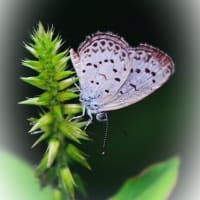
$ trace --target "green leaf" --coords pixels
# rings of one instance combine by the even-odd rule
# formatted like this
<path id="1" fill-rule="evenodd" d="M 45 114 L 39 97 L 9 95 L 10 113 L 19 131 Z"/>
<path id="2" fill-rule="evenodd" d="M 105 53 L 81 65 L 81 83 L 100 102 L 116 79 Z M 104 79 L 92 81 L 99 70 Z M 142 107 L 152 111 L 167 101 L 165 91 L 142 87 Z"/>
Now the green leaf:
<path id="1" fill-rule="evenodd" d="M 177 180 L 178 170 L 180 161 L 179 158 L 175 157 L 176 158 L 169 159 L 168 161 L 159 163 L 151 166 L 144 171 L 138 176 L 131 178 L 124 183 L 122 187 L 117 193 L 117 194 L 110 198 L 109 200 L 159 200 L 164 200 L 168 197 L 175 185 Z"/>
<path id="2" fill-rule="evenodd" d="M 35 172 L 33 168 L 31 166 L 21 159 L 17 158 L 17 157 L 5 152 L 0 152 L 0 161 L 1 159 L 0 171 L 3 173 L 0 173 L 0 189 L 1 187 L 0 199 L 5 200 L 52 200 L 52 189 L 49 187 L 43 188 L 43 189 L 40 187 L 38 179 L 35 176 Z"/>

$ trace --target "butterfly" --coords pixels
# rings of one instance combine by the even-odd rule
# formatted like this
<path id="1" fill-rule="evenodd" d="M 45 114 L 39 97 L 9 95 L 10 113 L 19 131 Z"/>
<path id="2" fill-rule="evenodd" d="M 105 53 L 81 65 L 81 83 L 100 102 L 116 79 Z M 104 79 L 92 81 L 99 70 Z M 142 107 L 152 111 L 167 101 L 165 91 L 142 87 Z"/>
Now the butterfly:
<path id="1" fill-rule="evenodd" d="M 141 100 L 155 91 L 163 85 L 170 77 L 174 72 L 174 64 L 171 58 L 166 54 L 157 48 L 154 47 L 147 44 L 141 44 L 136 47 L 132 47 L 121 37 L 109 32 L 98 32 L 88 37 L 78 48 L 76 53 L 75 49 L 70 49 L 70 56 L 78 77 L 79 78 L 80 96 L 80 100 L 92 122 L 92 114 L 96 115 L 96 119 L 100 121 L 107 120 L 107 111 L 117 110 L 133 104 Z"/>

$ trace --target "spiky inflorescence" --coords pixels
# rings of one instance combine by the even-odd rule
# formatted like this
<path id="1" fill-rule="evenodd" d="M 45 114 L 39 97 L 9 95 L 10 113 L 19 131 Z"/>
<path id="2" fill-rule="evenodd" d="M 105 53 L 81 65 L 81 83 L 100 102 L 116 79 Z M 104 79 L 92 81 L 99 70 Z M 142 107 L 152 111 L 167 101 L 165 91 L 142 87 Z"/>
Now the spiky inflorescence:
<path id="1" fill-rule="evenodd" d="M 80 144 L 82 140 L 89 140 L 88 136 L 82 129 L 87 123 L 79 119 L 73 120 L 74 116 L 82 112 L 82 104 L 68 103 L 71 100 L 80 96 L 76 93 L 77 89 L 74 85 L 77 79 L 73 70 L 66 69 L 70 58 L 68 55 L 68 50 L 59 52 L 62 42 L 59 36 L 54 37 L 52 28 L 46 31 L 41 23 L 39 23 L 37 28 L 31 36 L 32 43 L 28 44 L 25 44 L 25 48 L 33 55 L 34 59 L 27 59 L 22 62 L 23 66 L 30 68 L 37 72 L 37 76 L 27 77 L 20 78 L 27 83 L 44 91 L 36 97 L 30 98 L 19 103 L 38 106 L 43 108 L 39 118 L 31 118 L 32 127 L 29 132 L 32 133 L 40 132 L 40 136 L 33 146 L 34 147 L 41 142 L 46 142 L 48 145 L 47 149 L 40 163 L 37 168 L 37 174 L 43 185 L 51 184 L 56 186 L 54 197 L 56 200 L 61 199 L 74 199 L 75 195 L 75 188 L 79 190 L 83 189 L 79 176 L 70 169 L 70 163 L 75 162 L 89 169 L 91 169 L 87 161 L 86 156 L 75 144 Z"/>

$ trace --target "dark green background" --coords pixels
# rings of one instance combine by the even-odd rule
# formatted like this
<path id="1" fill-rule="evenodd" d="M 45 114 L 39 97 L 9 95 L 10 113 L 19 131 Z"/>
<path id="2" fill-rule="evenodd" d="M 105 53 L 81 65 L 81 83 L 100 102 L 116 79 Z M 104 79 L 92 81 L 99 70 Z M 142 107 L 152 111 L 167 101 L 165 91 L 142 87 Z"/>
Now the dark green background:
<path id="1" fill-rule="evenodd" d="M 37 116 L 38 110 L 32 107 L 27 107 L 15 104 L 16 102 L 24 99 L 24 97 L 30 97 L 38 94 L 38 91 L 20 81 L 19 76 L 31 76 L 33 72 L 20 66 L 20 60 L 30 56 L 23 47 L 22 41 L 28 42 L 30 33 L 39 20 L 45 25 L 53 25 L 55 28 L 55 32 L 60 34 L 65 41 L 64 48 L 72 47 L 76 49 L 86 36 L 97 31 L 110 31 L 122 35 L 130 45 L 136 46 L 140 43 L 148 43 L 161 49 L 170 55 L 174 61 L 176 69 L 175 73 L 165 85 L 153 94 L 136 104 L 120 110 L 114 111 L 109 113 L 109 132 L 106 156 L 101 155 L 105 124 L 96 121 L 88 128 L 88 132 L 95 142 L 85 143 L 82 148 L 90 155 L 89 160 L 93 170 L 89 172 L 84 169 L 74 168 L 81 173 L 81 175 L 85 181 L 89 192 L 90 199 L 100 200 L 110 196 L 116 191 L 125 179 L 135 175 L 147 166 L 151 164 L 168 158 L 174 155 L 180 155 L 183 163 L 185 158 L 184 149 L 182 142 L 186 134 L 181 127 L 187 122 L 189 95 L 190 87 L 188 83 L 193 77 L 187 67 L 190 61 L 188 57 L 192 43 L 188 38 L 189 24 L 184 20 L 188 18 L 184 9 L 173 1 L 167 1 L 153 0 L 149 1 L 133 0 L 113 1 L 115 0 L 53 0 L 49 1 L 45 0 L 41 1 L 37 0 L 26 6 L 22 24 L 13 24 L 16 28 L 16 34 L 13 40 L 12 58 L 13 66 L 10 74 L 10 83 L 8 87 L 10 97 L 10 110 L 11 116 L 15 122 L 12 127 L 16 132 L 11 132 L 8 137 L 12 138 L 12 144 L 9 149 L 35 165 L 40 159 L 42 154 L 45 150 L 46 146 L 41 145 L 31 151 L 30 147 L 38 136 L 31 136 L 26 133 L 30 127 L 25 119 L 31 116 Z M 11 69 L 7 69 L 10 73 Z"/>

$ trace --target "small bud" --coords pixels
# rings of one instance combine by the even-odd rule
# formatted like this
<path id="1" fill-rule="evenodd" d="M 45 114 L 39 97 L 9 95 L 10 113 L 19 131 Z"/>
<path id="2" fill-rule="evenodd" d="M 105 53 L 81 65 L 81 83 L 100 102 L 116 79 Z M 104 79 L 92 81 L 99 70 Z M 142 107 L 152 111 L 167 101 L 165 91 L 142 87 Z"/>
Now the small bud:
<path id="1" fill-rule="evenodd" d="M 78 78 L 73 77 L 71 78 L 65 79 L 59 82 L 59 90 L 62 90 L 67 88 L 75 83 L 78 79 Z"/>
<path id="2" fill-rule="evenodd" d="M 58 80 L 59 80 L 69 77 L 69 76 L 74 74 L 76 72 L 72 71 L 68 70 L 69 71 L 61 71 L 56 73 L 55 75 L 55 79 Z"/>
<path id="3" fill-rule="evenodd" d="M 88 195 L 85 187 L 84 182 L 80 176 L 76 173 L 73 174 L 73 175 L 75 182 L 77 186 L 76 189 L 83 195 L 84 199 L 88 199 Z"/>
<path id="4" fill-rule="evenodd" d="M 48 104 L 48 102 L 42 101 L 41 101 L 39 97 L 35 97 L 33 98 L 29 98 L 26 100 L 19 102 L 19 104 L 30 105 L 43 106 Z"/>
<path id="5" fill-rule="evenodd" d="M 42 70 L 42 66 L 40 62 L 41 61 L 31 60 L 24 60 L 22 63 L 22 65 L 32 69 L 38 72 L 40 72 Z"/>
<path id="6" fill-rule="evenodd" d="M 81 128 L 86 127 L 87 127 L 88 123 L 88 121 L 84 121 L 80 122 L 76 122 L 77 127 Z"/>
<path id="7" fill-rule="evenodd" d="M 29 132 L 32 132 L 38 129 L 44 127 L 42 126 L 46 126 L 50 124 L 53 120 L 53 118 L 51 114 L 49 113 L 44 114 L 40 119 L 37 120 L 37 121 L 30 130 Z"/>
<path id="8" fill-rule="evenodd" d="M 43 25 L 40 21 L 38 24 L 38 28 L 36 33 L 39 35 L 46 33 L 45 32 L 45 30 Z"/>
<path id="9" fill-rule="evenodd" d="M 52 107 L 54 108 L 52 110 L 57 120 L 62 120 L 63 118 L 61 107 L 60 105 L 56 105 Z"/>
<path id="10" fill-rule="evenodd" d="M 59 130 L 68 138 L 78 143 L 80 143 L 80 139 L 85 140 L 91 140 L 87 137 L 89 136 L 75 124 L 77 123 L 62 121 L 64 122 L 61 122 L 59 126 Z"/>
<path id="11" fill-rule="evenodd" d="M 88 169 L 92 169 L 91 168 L 88 163 L 85 157 L 87 155 L 85 154 L 80 150 L 78 148 L 71 144 L 69 144 L 67 148 L 67 153 L 71 158 L 79 163 Z"/>
<path id="12" fill-rule="evenodd" d="M 71 100 L 78 97 L 80 96 L 77 94 L 72 93 L 68 92 L 60 92 L 58 95 L 57 99 L 62 102 L 64 101 Z"/>
<path id="13" fill-rule="evenodd" d="M 30 46 L 26 44 L 25 43 L 25 47 L 33 56 L 38 57 L 38 55 L 35 49 Z"/>
<path id="14" fill-rule="evenodd" d="M 50 132 L 46 132 L 42 134 L 36 141 L 32 146 L 32 148 L 33 148 L 41 142 L 48 138 L 50 136 Z"/>
<path id="15" fill-rule="evenodd" d="M 45 82 L 38 77 L 21 77 L 21 81 L 22 80 L 27 83 L 34 86 L 39 88 L 42 89 L 46 89 L 45 86 L 46 86 Z"/>
<path id="16" fill-rule="evenodd" d="M 79 139 L 70 128 L 68 125 L 69 124 L 65 121 L 62 121 L 58 126 L 58 127 L 61 132 L 62 134 L 63 132 L 63 135 L 69 139 L 78 143 L 80 143 Z"/>
<path id="17" fill-rule="evenodd" d="M 54 40 L 55 41 L 52 41 L 54 44 L 53 48 L 54 46 L 53 50 L 54 55 L 62 45 L 62 41 L 63 40 L 59 39 L 58 35 Z M 52 33 L 51 32 L 51 34 L 52 34 Z M 51 37 L 52 37 L 52 36 L 51 35 Z"/>
<path id="18" fill-rule="evenodd" d="M 46 102 L 48 105 L 51 100 L 52 100 L 53 96 L 52 94 L 48 92 L 46 92 L 42 93 L 39 97 L 39 101 L 44 102 Z"/>
<path id="19" fill-rule="evenodd" d="M 64 114 L 73 115 L 77 114 L 82 112 L 82 105 L 80 104 L 68 104 L 64 105 L 64 112 L 63 110 Z"/>
<path id="20" fill-rule="evenodd" d="M 66 67 L 66 65 L 70 58 L 70 56 L 66 56 L 68 57 L 62 57 L 56 65 L 56 70 L 59 71 L 64 70 Z"/>
<path id="21" fill-rule="evenodd" d="M 53 138 L 53 140 L 52 138 L 49 142 L 48 149 L 48 154 L 47 167 L 50 168 L 54 161 L 57 155 L 59 149 L 60 143 L 58 139 Z"/>
<path id="22" fill-rule="evenodd" d="M 42 173 L 47 169 L 47 166 L 48 156 L 46 152 L 43 156 L 43 157 L 36 169 L 37 174 L 41 174 Z"/>
<path id="23" fill-rule="evenodd" d="M 62 183 L 65 189 L 70 195 L 72 198 L 73 200 L 74 198 L 74 189 L 75 183 L 73 177 L 69 168 L 70 167 L 66 167 L 60 170 L 60 174 L 62 181 Z"/>

